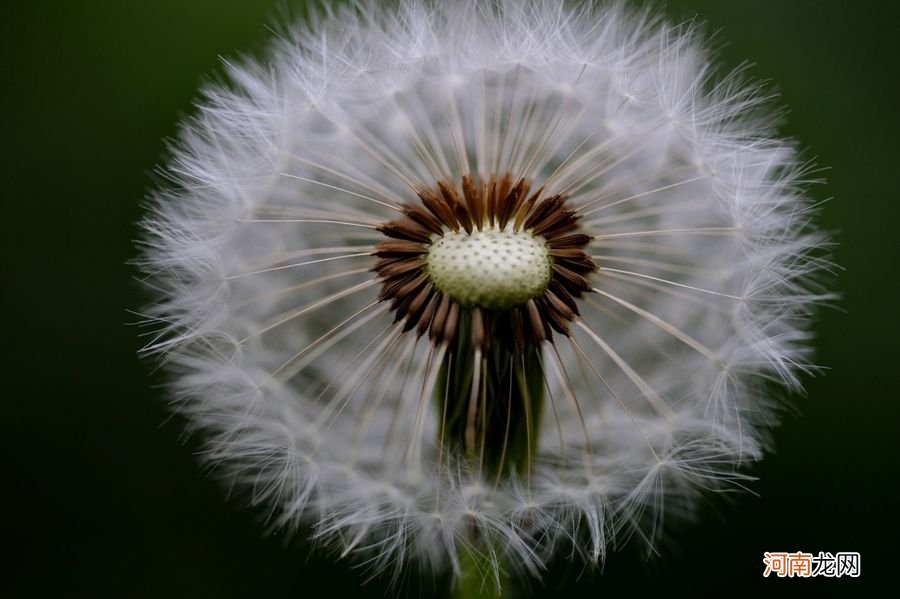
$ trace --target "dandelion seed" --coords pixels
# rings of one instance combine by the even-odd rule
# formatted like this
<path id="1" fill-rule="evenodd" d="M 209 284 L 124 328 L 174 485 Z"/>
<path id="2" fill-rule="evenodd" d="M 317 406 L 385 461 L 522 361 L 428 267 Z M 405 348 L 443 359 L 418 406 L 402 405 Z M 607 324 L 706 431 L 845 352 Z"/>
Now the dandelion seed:
<path id="1" fill-rule="evenodd" d="M 168 171 L 173 185 L 155 196 L 144 227 L 142 266 L 158 300 L 147 311 L 161 329 L 147 348 L 163 357 L 180 410 L 207 441 L 207 458 L 268 513 L 272 527 L 307 530 L 377 572 L 390 569 L 398 576 L 413 561 L 499 588 L 503 572 L 519 569 L 536 575 L 560 546 L 594 563 L 632 537 L 654 546 L 668 518 L 691 515 L 699 493 L 744 486 L 743 465 L 760 457 L 777 410 L 768 383 L 798 388 L 798 374 L 809 370 L 807 325 L 813 305 L 831 297 L 813 281 L 828 264 L 822 253 L 828 239 L 811 224 L 815 210 L 803 191 L 811 168 L 797 160 L 792 143 L 773 137 L 773 120 L 763 92 L 734 74 L 716 79 L 697 31 L 614 5 L 570 7 L 552 0 L 436 3 L 412 0 L 388 10 L 366 2 L 333 11 L 275 42 L 266 62 L 230 66 L 231 88 L 211 87 L 181 135 Z"/>

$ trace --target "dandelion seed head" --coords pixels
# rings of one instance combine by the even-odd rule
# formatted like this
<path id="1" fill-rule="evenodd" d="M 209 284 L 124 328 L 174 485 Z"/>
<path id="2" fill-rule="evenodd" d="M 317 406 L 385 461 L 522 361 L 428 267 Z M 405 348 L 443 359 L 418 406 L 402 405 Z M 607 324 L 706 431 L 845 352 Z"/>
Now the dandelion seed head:
<path id="1" fill-rule="evenodd" d="M 164 362 L 178 409 L 204 441 L 210 465 L 265 512 L 270 527 L 303 530 L 375 571 L 401 572 L 412 561 L 460 574 L 471 553 L 496 583 L 507 566 L 537 575 L 560 545 L 594 563 L 630 539 L 653 547 L 670 520 L 693 517 L 702 493 L 741 488 L 750 478 L 743 469 L 769 448 L 768 432 L 780 412 L 772 387 L 798 388 L 811 366 L 809 324 L 815 305 L 832 297 L 817 279 L 829 264 L 806 190 L 813 167 L 798 160 L 794 142 L 778 139 L 768 96 L 739 72 L 719 75 L 695 25 L 672 26 L 655 16 L 616 4 L 575 6 L 552 0 L 442 3 L 411 0 L 388 10 L 368 1 L 323 12 L 276 41 L 264 61 L 229 66 L 230 85 L 210 87 L 180 135 L 165 171 L 171 182 L 155 194 L 143 226 L 141 266 L 157 300 L 145 310 L 156 327 L 146 349 Z"/>

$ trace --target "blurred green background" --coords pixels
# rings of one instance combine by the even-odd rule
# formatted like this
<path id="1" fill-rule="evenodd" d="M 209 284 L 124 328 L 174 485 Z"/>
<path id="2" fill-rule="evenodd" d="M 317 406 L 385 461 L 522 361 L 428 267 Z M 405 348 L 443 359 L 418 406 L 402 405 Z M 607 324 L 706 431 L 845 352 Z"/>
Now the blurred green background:
<path id="1" fill-rule="evenodd" d="M 194 441 L 182 439 L 180 421 L 168 419 L 164 394 L 152 386 L 151 366 L 135 358 L 140 341 L 129 310 L 143 302 L 129 266 L 141 202 L 179 119 L 189 113 L 199 83 L 222 72 L 219 55 L 260 54 L 289 2 L 264 0 L 82 0 L 75 2 L 32 0 L 2 10 L 3 223 L 2 232 L 4 376 L 2 440 L 6 467 L 2 534 L 8 551 L 2 581 L 6 596 L 175 597 L 248 597 L 385 596 L 385 579 L 363 585 L 362 573 L 294 540 L 262 536 L 254 514 L 237 501 L 226 501 L 218 484 L 196 466 Z M 608 593 L 642 594 L 661 590 L 691 591 L 852 590 L 890 575 L 897 541 L 898 409 L 897 293 L 898 170 L 900 166 L 897 87 L 900 32 L 898 2 L 677 0 L 664 9 L 676 21 L 699 15 L 716 35 L 725 65 L 752 60 L 754 76 L 771 80 L 790 112 L 783 133 L 797 138 L 827 171 L 828 185 L 813 189 L 815 198 L 835 197 L 824 206 L 823 225 L 837 232 L 842 310 L 823 310 L 818 328 L 818 361 L 831 371 L 808 382 L 808 397 L 797 398 L 798 413 L 775 433 L 777 451 L 756 468 L 755 496 L 746 493 L 728 503 L 713 501 L 699 524 L 677 531 L 663 548 L 665 558 L 649 561 L 631 552 L 610 556 L 602 575 L 561 563 L 552 569 L 537 595 L 595 597 Z M 860 580 L 762 580 L 762 555 L 765 550 L 861 551 L 863 575 Z M 414 581 L 399 591 L 404 597 L 429 596 L 441 582 Z"/>

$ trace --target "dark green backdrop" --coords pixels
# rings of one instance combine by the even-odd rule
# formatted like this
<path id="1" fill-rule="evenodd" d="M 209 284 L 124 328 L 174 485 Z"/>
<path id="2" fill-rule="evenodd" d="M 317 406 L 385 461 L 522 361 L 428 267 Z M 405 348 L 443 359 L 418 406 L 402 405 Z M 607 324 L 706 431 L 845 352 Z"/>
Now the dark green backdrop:
<path id="1" fill-rule="evenodd" d="M 226 502 L 218 486 L 197 469 L 192 442 L 182 442 L 179 421 L 166 421 L 165 396 L 151 386 L 150 366 L 134 357 L 140 344 L 128 310 L 141 302 L 128 266 L 142 197 L 179 117 L 189 112 L 198 83 L 221 72 L 218 56 L 261 51 L 286 2 L 265 0 L 100 0 L 60 1 L 36 0 L 2 8 L 2 213 L 3 417 L 4 479 L 3 542 L 8 550 L 1 584 L 18 596 L 250 597 L 383 596 L 386 582 L 377 579 L 364 587 L 355 569 L 278 537 L 262 538 L 253 516 L 238 501 Z M 791 110 L 784 133 L 798 138 L 828 171 L 829 185 L 813 190 L 817 198 L 835 197 L 824 209 L 824 225 L 838 232 L 837 260 L 847 270 L 838 277 L 845 311 L 825 310 L 818 328 L 818 361 L 832 370 L 808 384 L 808 398 L 798 398 L 799 415 L 776 432 L 777 452 L 754 471 L 762 479 L 732 504 L 713 503 L 700 524 L 674 534 L 663 559 L 647 562 L 628 552 L 609 558 L 602 576 L 559 565 L 547 575 L 549 597 L 564 585 L 574 596 L 597 597 L 608 592 L 666 590 L 768 590 L 860 586 L 896 572 L 898 409 L 897 293 L 898 170 L 900 166 L 897 84 L 900 11 L 890 2 L 677 0 L 665 9 L 675 20 L 700 15 L 726 44 L 721 55 L 728 65 L 754 60 L 753 74 L 772 81 Z M 861 580 L 762 580 L 762 555 L 764 550 L 860 551 L 863 573 Z M 430 579 L 405 588 L 410 597 L 433 592 Z"/>

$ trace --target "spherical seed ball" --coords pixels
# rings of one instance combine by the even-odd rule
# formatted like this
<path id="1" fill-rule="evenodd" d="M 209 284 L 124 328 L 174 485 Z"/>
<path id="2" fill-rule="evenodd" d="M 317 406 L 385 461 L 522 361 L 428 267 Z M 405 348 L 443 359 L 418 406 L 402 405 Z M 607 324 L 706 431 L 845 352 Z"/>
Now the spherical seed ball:
<path id="1" fill-rule="evenodd" d="M 545 240 L 526 231 L 502 230 L 496 226 L 468 234 L 464 231 L 450 232 L 432 242 L 427 255 L 427 272 L 436 287 L 464 306 L 498 309 L 506 309 L 540 295 L 550 281 L 552 260 Z"/>
<path id="2" fill-rule="evenodd" d="M 361 0 L 336 7 L 277 38 L 265 60 L 230 64 L 231 85 L 212 85 L 175 145 L 165 180 L 144 223 L 142 267 L 157 301 L 144 311 L 157 326 L 148 345 L 170 374 L 173 402 L 207 444 L 203 456 L 279 526 L 312 534 L 371 568 L 404 570 L 411 559 L 459 574 L 463 560 L 493 574 L 523 568 L 539 575 L 559 548 L 595 562 L 630 539 L 654 545 L 671 516 L 691 518 L 703 504 L 701 493 L 746 484 L 746 466 L 768 449 L 780 406 L 771 394 L 776 382 L 797 390 L 811 360 L 809 323 L 815 303 L 830 296 L 817 282 L 828 237 L 815 227 L 815 205 L 804 191 L 810 166 L 797 158 L 794 142 L 778 138 L 768 96 L 738 74 L 719 76 L 695 23 L 676 26 L 620 3 L 573 5 L 560 0 L 407 0 L 391 3 Z M 586 282 L 548 262 L 536 240 L 518 239 L 516 261 L 496 258 L 493 241 L 452 237 L 470 190 L 439 186 L 468 179 L 484 193 L 512 194 L 514 181 L 526 180 L 546 198 L 563 197 L 585 239 L 579 247 L 598 267 Z M 488 354 L 458 352 L 474 336 L 452 333 L 478 321 L 520 332 L 552 309 L 568 315 L 545 341 L 492 343 Z M 486 476 L 478 451 L 466 453 L 444 441 L 447 418 L 473 437 L 522 467 L 508 476 Z M 504 426 L 474 431 L 481 413 L 537 412 L 537 394 L 546 398 L 521 441 L 506 447 Z M 430 275 L 466 303 L 505 306 L 547 286 L 543 296 L 496 317 L 415 290 Z M 465 387 L 446 375 L 451 358 L 465 376 L 487 382 L 440 403 L 448 389 Z M 423 206 L 404 233 L 385 228 L 431 194 L 450 201 Z M 528 391 L 497 398 L 500 377 Z M 571 250 L 568 232 L 553 238 L 554 256 Z M 433 328 L 406 326 L 401 310 Z M 460 558 L 479 543 L 490 555 Z M 388 238 L 399 243 L 377 255 Z"/>

